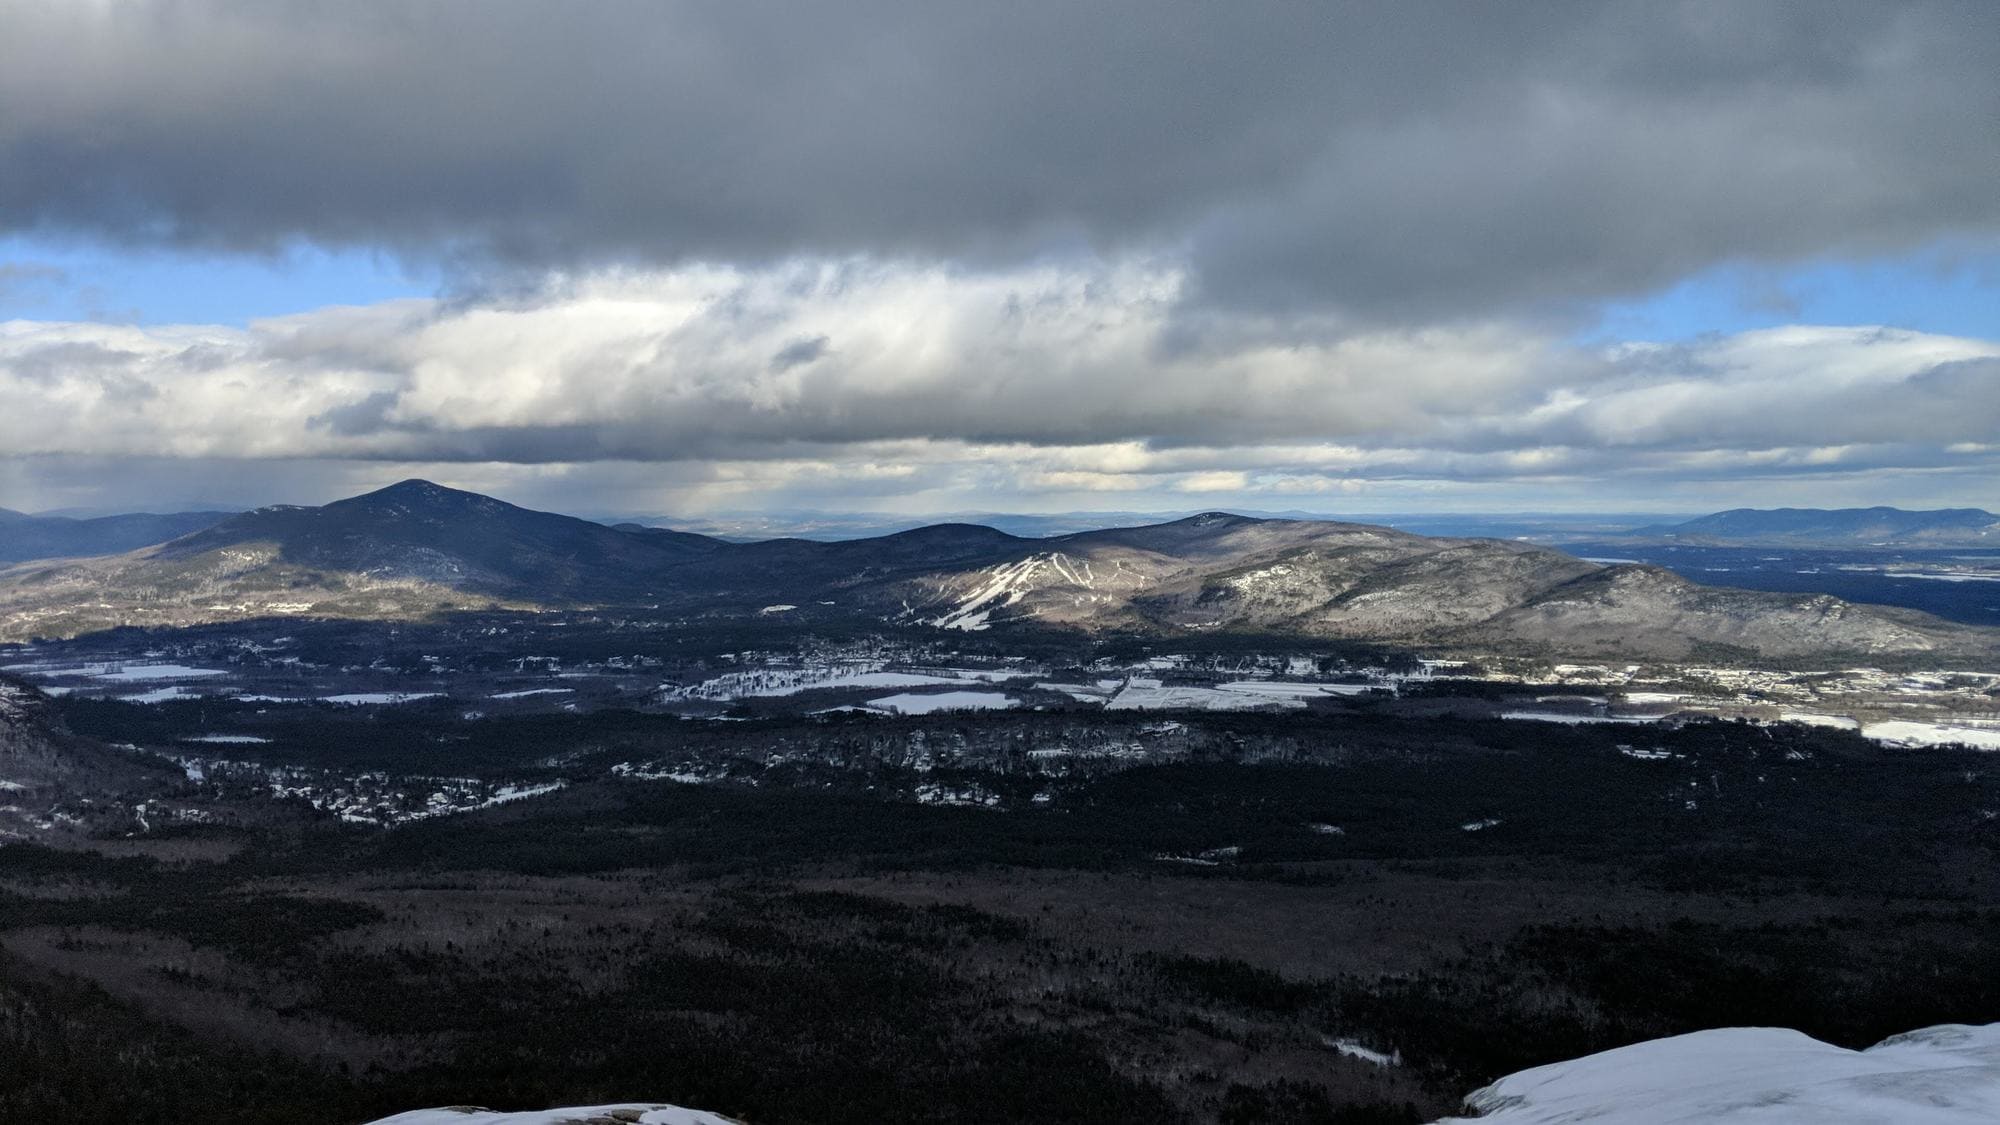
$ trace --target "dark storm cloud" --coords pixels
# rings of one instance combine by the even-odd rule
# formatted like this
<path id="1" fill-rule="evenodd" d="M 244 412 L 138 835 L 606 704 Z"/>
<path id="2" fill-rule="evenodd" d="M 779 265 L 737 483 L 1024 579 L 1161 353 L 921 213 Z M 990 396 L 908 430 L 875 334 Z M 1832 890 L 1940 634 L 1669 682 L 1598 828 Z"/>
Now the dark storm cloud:
<path id="1" fill-rule="evenodd" d="M 1851 3 L 1221 4 L 1211 2 L 948 4 L 425 3 L 44 3 L 0 10 L 0 226 L 210 248 L 262 248 L 294 239 L 533 267 L 702 259 L 752 262 L 815 254 L 991 261 L 1082 249 L 1187 256 L 1201 299 L 1221 307 L 1330 308 L 1369 319 L 1420 320 L 1543 306 L 1654 287 L 1717 262 L 1895 251 L 1943 237 L 1992 238 L 2000 227 L 2000 5 Z"/>

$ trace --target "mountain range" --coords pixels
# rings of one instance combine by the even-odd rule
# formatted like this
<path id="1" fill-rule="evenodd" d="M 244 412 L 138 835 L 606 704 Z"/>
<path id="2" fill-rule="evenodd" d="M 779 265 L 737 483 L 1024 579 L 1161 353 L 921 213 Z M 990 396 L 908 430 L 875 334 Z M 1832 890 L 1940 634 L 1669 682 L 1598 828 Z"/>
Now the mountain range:
<path id="1" fill-rule="evenodd" d="M 1841 548 L 1895 547 L 1908 548 L 2000 547 L 2000 515 L 1973 507 L 1916 511 L 1885 507 L 1848 509 L 1733 509 L 1674 524 L 1645 526 L 1625 534 L 1627 538 L 1642 540 L 1669 540 L 1692 545 L 1724 545 Z"/>
<path id="2" fill-rule="evenodd" d="M 214 525 L 232 515 L 222 511 L 201 511 L 170 514 L 127 514 L 88 518 L 27 514 L 0 508 L 0 563 L 64 557 L 84 557 L 124 552 L 156 544 Z"/>
<path id="3" fill-rule="evenodd" d="M 1956 625 L 1912 611 L 1847 603 L 1824 595 L 1785 595 L 1697 585 L 1654 566 L 1593 564 L 1550 548 L 1506 540 L 1428 537 L 1365 524 L 1204 514 L 1158 524 L 1029 539 L 975 524 L 940 524 L 874 538 L 827 542 L 785 538 L 745 544 L 639 525 L 607 526 L 416 480 L 319 507 L 279 506 L 236 515 L 164 544 L 104 557 L 26 564 L 0 572 L 0 637 L 69 636 L 120 625 L 178 625 L 279 616 L 402 618 L 487 606 L 554 608 L 590 606 L 709 619 L 786 616 L 804 626 L 836 617 L 969 632 L 1035 626 L 1164 637 L 1220 631 L 1484 650 L 1670 659 L 1700 655 L 1991 654 L 2000 632 Z"/>

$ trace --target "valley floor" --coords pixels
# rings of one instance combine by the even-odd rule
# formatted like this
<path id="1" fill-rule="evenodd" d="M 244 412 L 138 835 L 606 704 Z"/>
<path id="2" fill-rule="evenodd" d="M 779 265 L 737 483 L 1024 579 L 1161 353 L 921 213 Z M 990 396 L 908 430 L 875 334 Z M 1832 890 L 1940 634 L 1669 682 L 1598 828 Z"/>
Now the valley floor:
<path id="1" fill-rule="evenodd" d="M 1466 1093 L 1513 1071 L 1704 1027 L 1781 1026 L 1857 1049 L 1909 1028 L 2000 1017 L 2000 755 L 1961 746 L 1890 745 L 1862 728 L 1948 706 L 1973 731 L 1992 699 L 1986 679 L 1918 670 L 1450 666 L 1388 654 L 991 652 L 860 637 L 789 649 L 710 641 L 698 651 L 584 627 L 496 635 L 490 619 L 458 633 L 351 626 L 268 634 L 211 631 L 44 647 L 7 658 L 59 696 L 0 692 L 11 844 L 0 845 L 0 1119 L 356 1123 L 423 1106 L 474 1104 L 521 1109 L 662 1099 L 768 1125 L 909 1122 L 1420 1122 L 1455 1112 Z"/>

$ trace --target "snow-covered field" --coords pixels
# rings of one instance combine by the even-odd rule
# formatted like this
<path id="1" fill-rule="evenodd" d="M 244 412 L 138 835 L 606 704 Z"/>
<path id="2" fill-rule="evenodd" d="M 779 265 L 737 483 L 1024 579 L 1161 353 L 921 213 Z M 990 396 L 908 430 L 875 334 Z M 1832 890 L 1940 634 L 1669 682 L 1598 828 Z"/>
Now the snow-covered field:
<path id="1" fill-rule="evenodd" d="M 1643 1043 L 1516 1073 L 1472 1094 L 1465 1105 L 1479 1116 L 1445 1120 L 1490 1125 L 1726 1125 L 1970 1125 L 2000 1121 L 2000 1023 L 1981 1026 L 1945 1025 L 1896 1036 L 1861 1052 L 1835 1047 L 1786 1028 L 1719 1028 Z"/>
<path id="2" fill-rule="evenodd" d="M 1107 706 L 1109 710 L 1159 709 L 1230 710 L 1247 710 L 1261 707 L 1302 708 L 1308 699 L 1360 694 L 1373 689 L 1371 685 L 1291 682 L 1271 680 L 1232 681 L 1211 686 L 1168 686 L 1155 678 L 1133 677 Z"/>
<path id="3" fill-rule="evenodd" d="M 114 682 L 127 683 L 153 682 L 205 678 L 230 675 L 228 670 L 200 668 L 174 664 L 145 664 L 110 667 L 87 673 L 93 678 Z"/>
<path id="4" fill-rule="evenodd" d="M 907 715 L 917 715 L 949 710 L 983 710 L 1004 709 L 1020 705 L 1017 701 L 1003 693 L 993 692 L 952 691 L 932 694 L 902 693 L 869 701 L 868 706 L 874 709 Z"/>
<path id="5" fill-rule="evenodd" d="M 229 675 L 228 670 L 201 668 L 169 663 L 130 663 L 67 664 L 47 662 L 33 662 L 5 665 L 0 671 L 32 675 L 40 677 L 67 676 L 85 677 L 115 683 L 139 683 L 208 678 Z"/>
<path id="6" fill-rule="evenodd" d="M 1575 713 L 1533 711 L 1528 710 L 1511 710 L 1500 713 L 1502 719 L 1549 722 L 1573 725 L 1586 724 L 1636 724 L 1657 721 L 1653 716 L 1613 716 Z"/>
<path id="7" fill-rule="evenodd" d="M 199 697 L 200 693 L 186 688 L 175 686 L 169 686 L 141 693 L 116 697 L 123 702 L 141 704 L 158 704 L 178 699 Z"/>
<path id="8" fill-rule="evenodd" d="M 1859 722 L 1849 717 L 1807 712 L 1782 712 L 1779 717 L 1781 722 L 1797 723 L 1810 726 L 1817 726 L 1838 729 L 1858 730 L 1861 726 Z"/>
<path id="9" fill-rule="evenodd" d="M 634 1125 L 739 1125 L 735 1120 L 711 1113 L 656 1103 L 625 1103 L 610 1105 L 509 1113 L 466 1107 L 454 1107 L 413 1111 L 378 1120 L 370 1125 L 578 1125 L 585 1122 L 602 1121 L 630 1122 Z"/>
<path id="10" fill-rule="evenodd" d="M 1886 721 L 1866 724 L 1862 729 L 1863 736 L 1897 746 L 1929 746 L 1961 744 L 1987 750 L 2000 750 L 2000 730 L 1912 721 Z"/>
<path id="11" fill-rule="evenodd" d="M 882 671 L 879 665 L 830 665 L 801 667 L 768 667 L 729 673 L 692 685 L 667 687 L 661 694 L 668 699 L 696 699 L 718 701 L 748 698 L 788 696 L 809 690 L 861 688 L 898 688 L 956 684 L 989 678 L 976 673 L 947 670 L 931 673 Z"/>

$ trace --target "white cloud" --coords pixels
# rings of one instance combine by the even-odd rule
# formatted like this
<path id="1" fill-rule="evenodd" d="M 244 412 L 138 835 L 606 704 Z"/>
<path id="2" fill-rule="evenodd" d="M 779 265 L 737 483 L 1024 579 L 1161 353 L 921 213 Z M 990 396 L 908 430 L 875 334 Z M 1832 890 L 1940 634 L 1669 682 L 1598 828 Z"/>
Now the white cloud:
<path id="1" fill-rule="evenodd" d="M 1183 274 L 1142 261 L 977 272 L 864 261 L 809 261 L 751 270 L 717 266 L 560 276 L 531 294 L 474 301 L 408 301 L 308 312 L 235 329 L 209 326 L 139 327 L 21 321 L 0 324 L 0 444 L 13 458 L 224 462 L 256 459 L 464 466 L 458 475 L 549 484 L 592 464 L 648 466 L 655 496 L 678 507 L 749 504 L 780 494 L 854 507 L 1063 499 L 1108 493 L 1234 497 L 1345 494 L 1384 484 L 1757 478 L 1899 470 L 1992 476 L 2000 418 L 2000 343 L 1893 330 L 1799 326 L 1670 345 L 1635 343 L 1593 350 L 1505 323 L 1342 334 L 1310 321 L 1183 313 Z"/>

